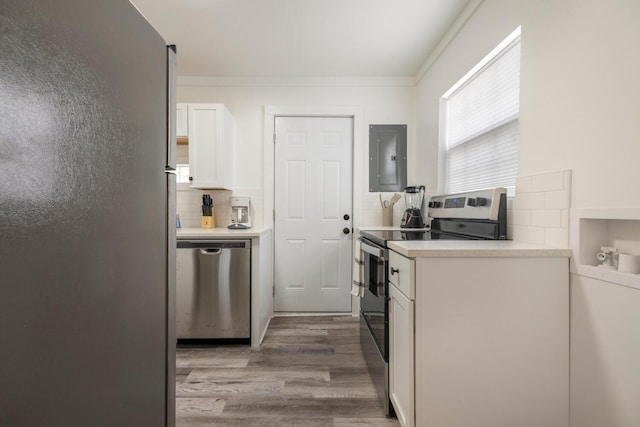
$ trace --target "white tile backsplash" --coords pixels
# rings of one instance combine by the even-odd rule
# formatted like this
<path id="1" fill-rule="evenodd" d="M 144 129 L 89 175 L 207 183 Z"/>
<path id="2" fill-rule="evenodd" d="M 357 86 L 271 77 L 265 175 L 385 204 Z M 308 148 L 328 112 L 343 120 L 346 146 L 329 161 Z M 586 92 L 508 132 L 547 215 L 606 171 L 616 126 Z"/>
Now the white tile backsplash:
<path id="1" fill-rule="evenodd" d="M 544 207 L 548 209 L 569 209 L 570 201 L 569 194 L 569 190 L 561 190 L 559 191 L 552 191 L 544 193 L 545 197 L 545 202 Z"/>
<path id="2" fill-rule="evenodd" d="M 516 193 L 512 209 L 508 214 L 509 222 L 512 227 L 512 240 L 529 243 L 544 244 L 555 247 L 568 247 L 570 195 L 571 185 L 571 171 L 567 170 L 537 175 L 518 177 L 516 181 Z"/>
<path id="3" fill-rule="evenodd" d="M 365 193 L 363 204 L 363 225 L 372 226 L 382 225 L 382 209 L 379 195 L 381 195 L 383 201 L 391 199 L 395 193 L 391 192 L 386 192 L 380 193 L 374 192 L 376 193 Z M 394 205 L 393 214 L 393 226 L 399 226 L 405 208 L 404 197 L 404 193 L 398 192 L 401 196 L 400 200 Z"/>
<path id="4" fill-rule="evenodd" d="M 544 208 L 545 204 L 545 193 L 541 192 L 531 193 L 526 193 L 518 192 L 518 188 L 516 186 L 516 196 L 514 202 L 514 209 L 518 209 L 520 210 L 527 209 L 532 210 L 530 209 Z"/>
<path id="5" fill-rule="evenodd" d="M 528 210 L 511 210 L 511 215 L 507 215 L 507 217 L 510 221 L 509 222 L 513 225 L 531 225 L 532 217 L 532 212 Z"/>
<path id="6" fill-rule="evenodd" d="M 201 227 L 202 205 L 202 195 L 206 193 L 211 195 L 215 212 L 216 227 L 222 228 L 227 226 L 230 222 L 230 199 L 232 196 L 246 196 L 251 198 L 253 226 L 261 228 L 263 223 L 263 194 L 262 189 L 246 188 L 240 188 L 233 191 L 224 190 L 192 189 L 188 188 L 188 184 L 178 188 L 176 196 L 176 207 L 177 213 L 180 217 L 181 226 L 184 228 L 197 228 Z"/>
<path id="7" fill-rule="evenodd" d="M 560 190 L 565 190 L 565 175 L 563 170 L 558 172 L 548 173 L 544 174 L 531 176 L 531 192 L 544 192 Z"/>
<path id="8" fill-rule="evenodd" d="M 514 235 L 513 240 L 534 244 L 545 244 L 545 227 L 523 226 L 513 226 L 514 232 L 513 230 Z"/>
<path id="9" fill-rule="evenodd" d="M 531 225 L 540 227 L 561 228 L 562 222 L 562 214 L 561 210 L 535 210 L 535 209 L 531 211 Z"/>

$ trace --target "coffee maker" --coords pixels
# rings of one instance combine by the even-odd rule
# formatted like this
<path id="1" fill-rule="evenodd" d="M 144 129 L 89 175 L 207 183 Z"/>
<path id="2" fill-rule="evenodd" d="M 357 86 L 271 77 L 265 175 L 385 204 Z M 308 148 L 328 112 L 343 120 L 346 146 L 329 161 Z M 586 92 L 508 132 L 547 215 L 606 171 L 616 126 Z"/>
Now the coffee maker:
<path id="1" fill-rule="evenodd" d="M 232 229 L 247 229 L 251 228 L 251 201 L 249 197 L 232 197 L 230 205 L 231 221 L 227 228 Z"/>
<path id="2" fill-rule="evenodd" d="M 405 204 L 407 208 L 405 211 L 401 220 L 401 228 L 423 228 L 425 227 L 422 215 L 422 206 L 425 187 L 421 185 L 419 186 L 409 186 L 404 189 L 405 197 Z"/>

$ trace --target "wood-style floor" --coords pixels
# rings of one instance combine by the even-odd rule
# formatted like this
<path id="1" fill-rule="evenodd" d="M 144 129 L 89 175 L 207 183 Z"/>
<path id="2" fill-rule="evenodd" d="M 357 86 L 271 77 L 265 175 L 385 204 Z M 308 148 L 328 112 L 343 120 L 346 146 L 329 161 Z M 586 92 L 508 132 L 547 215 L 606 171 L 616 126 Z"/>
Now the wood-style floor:
<path id="1" fill-rule="evenodd" d="M 359 323 L 357 318 L 350 316 L 306 316 L 302 317 L 277 317 L 272 319 L 262 346 L 258 349 L 238 345 L 203 348 L 179 348 L 177 352 L 177 427 L 201 426 L 320 427 L 398 427 L 398 420 L 386 418 L 375 393 L 375 389 L 367 370 L 359 344 Z"/>

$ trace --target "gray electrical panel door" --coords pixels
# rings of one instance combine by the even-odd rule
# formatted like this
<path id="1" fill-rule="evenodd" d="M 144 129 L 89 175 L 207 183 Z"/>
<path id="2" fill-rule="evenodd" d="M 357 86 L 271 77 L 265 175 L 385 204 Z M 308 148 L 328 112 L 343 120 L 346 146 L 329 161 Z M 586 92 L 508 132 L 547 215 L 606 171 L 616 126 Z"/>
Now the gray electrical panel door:
<path id="1" fill-rule="evenodd" d="M 407 177 L 407 125 L 370 125 L 369 144 L 369 192 L 388 192 L 401 191 L 406 187 Z"/>

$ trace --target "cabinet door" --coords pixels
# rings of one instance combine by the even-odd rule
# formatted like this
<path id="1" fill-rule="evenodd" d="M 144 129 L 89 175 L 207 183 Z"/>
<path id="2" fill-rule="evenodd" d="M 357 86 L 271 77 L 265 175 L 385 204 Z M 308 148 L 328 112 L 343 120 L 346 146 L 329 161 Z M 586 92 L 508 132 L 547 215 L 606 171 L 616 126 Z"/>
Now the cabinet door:
<path id="1" fill-rule="evenodd" d="M 397 287 L 390 285 L 389 290 L 390 295 L 389 308 L 390 321 L 389 364 L 389 386 L 390 398 L 393 404 L 400 425 L 404 427 L 413 427 L 415 423 L 414 406 L 415 397 L 414 388 L 414 302 L 408 299 Z"/>
<path id="2" fill-rule="evenodd" d="M 192 188 L 209 188 L 232 189 L 232 165 L 233 123 L 231 115 L 223 104 L 188 104 L 190 177 Z"/>

